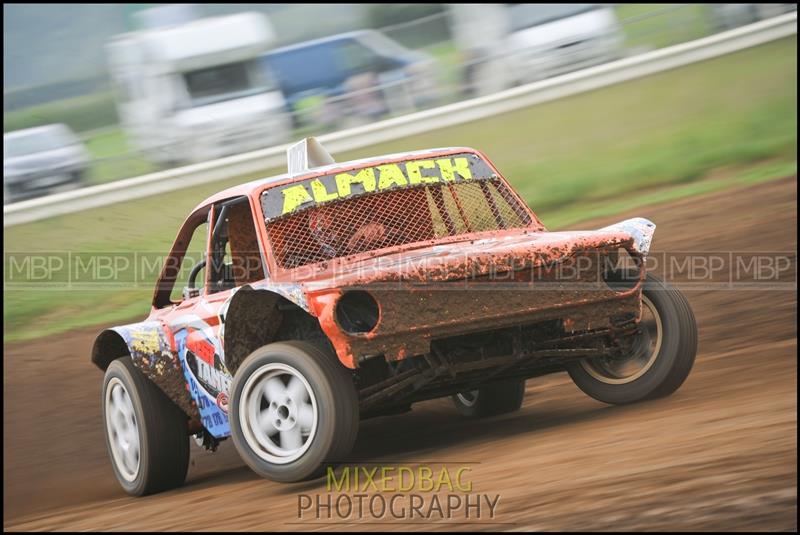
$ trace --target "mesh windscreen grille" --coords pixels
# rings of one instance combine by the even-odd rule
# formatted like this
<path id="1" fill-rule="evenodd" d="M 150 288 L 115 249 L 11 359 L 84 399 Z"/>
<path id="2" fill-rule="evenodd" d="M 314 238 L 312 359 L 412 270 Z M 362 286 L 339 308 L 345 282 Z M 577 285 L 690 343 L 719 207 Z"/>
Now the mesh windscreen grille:
<path id="1" fill-rule="evenodd" d="M 310 208 L 267 223 L 267 230 L 279 267 L 290 268 L 374 250 L 471 232 L 487 231 L 530 226 L 532 222 L 524 207 L 513 197 L 503 181 L 496 179 L 442 185 L 438 184 L 367 194 Z"/>

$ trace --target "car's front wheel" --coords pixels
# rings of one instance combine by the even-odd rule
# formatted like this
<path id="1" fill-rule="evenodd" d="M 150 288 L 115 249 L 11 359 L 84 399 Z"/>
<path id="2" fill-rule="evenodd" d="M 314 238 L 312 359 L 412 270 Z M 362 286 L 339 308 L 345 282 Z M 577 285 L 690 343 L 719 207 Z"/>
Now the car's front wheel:
<path id="1" fill-rule="evenodd" d="M 156 385 L 146 378 L 128 356 L 111 362 L 106 371 L 103 384 L 102 403 L 106 434 L 106 441 L 114 472 L 120 484 L 127 493 L 138 496 L 164 491 L 182 485 L 187 473 L 189 462 L 189 437 L 187 416 Z"/>
<path id="2" fill-rule="evenodd" d="M 568 371 L 575 384 L 584 392 L 595 399 L 612 404 L 624 404 L 666 396 L 677 390 L 686 379 L 694 363 L 697 346 L 697 330 L 695 318 L 687 300 L 679 291 L 652 275 L 647 275 L 642 295 L 642 315 L 637 334 L 629 354 L 619 357 L 599 357 L 581 360 L 570 365 Z"/>
<path id="3" fill-rule="evenodd" d="M 291 482 L 313 478 L 321 474 L 327 464 L 343 460 L 354 444 L 359 424 L 359 412 L 357 394 L 350 372 L 339 363 L 335 357 L 310 344 L 302 342 L 279 342 L 263 346 L 250 354 L 236 371 L 231 387 L 230 425 L 233 442 L 244 462 L 260 476 L 276 481 Z"/>

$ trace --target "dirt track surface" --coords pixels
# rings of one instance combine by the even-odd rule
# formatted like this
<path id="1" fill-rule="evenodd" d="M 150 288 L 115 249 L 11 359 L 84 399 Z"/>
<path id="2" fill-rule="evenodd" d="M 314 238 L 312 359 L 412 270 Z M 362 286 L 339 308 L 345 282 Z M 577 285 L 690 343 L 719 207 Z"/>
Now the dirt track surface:
<path id="1" fill-rule="evenodd" d="M 419 529 L 530 529 L 534 530 L 645 529 L 797 530 L 797 388 L 796 289 L 792 290 L 684 290 L 697 316 L 700 335 L 698 361 L 684 386 L 670 398 L 624 407 L 610 407 L 584 396 L 564 373 L 528 381 L 525 404 L 520 412 L 475 423 L 458 418 L 448 399 L 417 404 L 411 413 L 363 421 L 352 461 L 411 466 L 424 462 L 468 464 L 474 493 L 500 495 L 494 519 L 482 515 L 481 524 L 463 525 L 463 513 L 441 524 L 419 524 Z M 186 486 L 175 491 L 138 499 L 125 496 L 113 476 L 101 429 L 100 396 L 101 373 L 90 364 L 88 356 L 97 327 L 72 332 L 50 339 L 4 346 L 4 528 L 15 530 L 181 530 L 410 529 L 419 519 L 390 524 L 298 524 L 298 494 L 325 494 L 325 480 L 295 486 L 258 479 L 239 459 L 229 440 L 213 456 L 192 445 L 192 461 Z M 654 251 L 772 251 L 796 254 L 796 177 L 770 183 L 644 209 L 580 226 L 593 229 L 628 216 L 643 215 L 657 222 Z"/>

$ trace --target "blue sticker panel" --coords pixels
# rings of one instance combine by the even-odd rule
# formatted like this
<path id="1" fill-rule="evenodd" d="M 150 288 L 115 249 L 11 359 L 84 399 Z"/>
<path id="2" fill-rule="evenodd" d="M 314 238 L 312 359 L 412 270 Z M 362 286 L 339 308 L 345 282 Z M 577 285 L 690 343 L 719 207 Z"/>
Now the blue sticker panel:
<path id="1" fill-rule="evenodd" d="M 188 328 L 181 328 L 175 334 L 175 340 L 182 365 L 184 375 L 189 386 L 191 395 L 197 404 L 203 426 L 216 438 L 230 437 L 230 427 L 227 414 L 220 407 L 218 403 L 222 402 L 227 406 L 227 388 L 215 396 L 203 387 L 195 376 L 188 360 L 197 358 L 193 355 L 188 355 L 187 340 L 189 333 Z"/>

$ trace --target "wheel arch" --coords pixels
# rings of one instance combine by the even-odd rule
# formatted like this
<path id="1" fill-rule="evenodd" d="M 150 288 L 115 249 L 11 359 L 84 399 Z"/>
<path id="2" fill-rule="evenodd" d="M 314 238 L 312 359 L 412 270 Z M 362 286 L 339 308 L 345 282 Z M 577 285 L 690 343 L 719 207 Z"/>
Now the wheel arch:
<path id="1" fill-rule="evenodd" d="M 306 305 L 305 300 L 297 299 L 295 295 L 277 291 L 273 288 L 253 286 L 248 285 L 241 288 L 232 296 L 225 315 L 223 343 L 225 355 L 225 366 L 233 376 L 244 359 L 255 349 L 272 342 L 291 340 L 305 340 L 325 349 L 332 349 L 330 342 L 320 327 L 317 317 L 313 315 Z"/>
<path id="2" fill-rule="evenodd" d="M 106 371 L 111 362 L 121 357 L 130 356 L 130 349 L 124 337 L 114 327 L 101 332 L 95 340 L 92 348 L 91 359 L 92 363 L 102 371 Z"/>
<path id="3" fill-rule="evenodd" d="M 155 384 L 180 408 L 193 420 L 199 419 L 198 409 L 189 392 L 181 363 L 171 337 L 159 321 L 146 321 L 137 323 L 105 329 L 96 339 L 92 347 L 91 362 L 104 372 L 112 362 L 121 357 L 130 356 L 134 365 L 149 380 Z"/>

